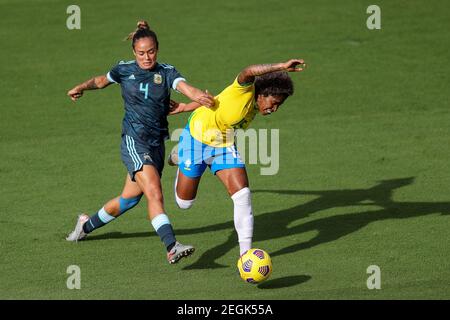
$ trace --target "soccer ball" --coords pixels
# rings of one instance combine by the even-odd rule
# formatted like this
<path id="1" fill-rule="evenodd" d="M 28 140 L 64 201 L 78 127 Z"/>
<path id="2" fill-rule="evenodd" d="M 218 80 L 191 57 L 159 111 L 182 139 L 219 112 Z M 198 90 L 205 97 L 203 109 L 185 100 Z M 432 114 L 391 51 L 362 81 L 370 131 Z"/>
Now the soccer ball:
<path id="1" fill-rule="evenodd" d="M 241 255 L 237 262 L 237 267 L 239 271 L 240 277 L 245 281 L 251 283 L 259 283 L 268 279 L 271 274 L 273 269 L 271 259 L 268 253 L 262 249 L 252 248 Z"/>

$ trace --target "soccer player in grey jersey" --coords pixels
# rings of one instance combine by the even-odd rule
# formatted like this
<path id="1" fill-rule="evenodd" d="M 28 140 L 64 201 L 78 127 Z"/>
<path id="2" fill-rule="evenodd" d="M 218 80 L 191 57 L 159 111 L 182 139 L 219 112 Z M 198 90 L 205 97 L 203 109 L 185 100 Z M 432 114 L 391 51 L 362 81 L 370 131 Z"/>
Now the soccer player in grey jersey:
<path id="1" fill-rule="evenodd" d="M 128 172 L 123 190 L 120 196 L 110 200 L 96 213 L 90 217 L 85 214 L 79 216 L 75 228 L 65 240 L 72 241 L 82 240 L 94 230 L 110 222 L 128 210 L 137 205 L 143 194 L 148 200 L 148 215 L 154 228 L 166 247 L 168 263 L 176 263 L 180 259 L 193 253 L 194 247 L 177 242 L 172 227 L 164 209 L 163 196 L 160 179 L 164 165 L 164 142 L 168 135 L 168 127 L 167 116 L 170 110 L 170 89 L 176 90 L 192 100 L 204 105 L 212 107 L 214 103 L 214 97 L 208 93 L 189 85 L 183 77 L 172 65 L 157 63 L 158 43 L 157 36 L 149 27 L 147 22 L 140 21 L 135 32 L 131 33 L 129 37 L 132 41 L 133 52 L 136 59 L 128 62 L 121 62 L 105 75 L 95 77 L 71 89 L 68 94 L 74 102 L 81 97 L 85 90 L 102 89 L 113 83 L 118 83 L 121 87 L 125 110 L 122 126 L 122 134 L 121 155 Z"/>

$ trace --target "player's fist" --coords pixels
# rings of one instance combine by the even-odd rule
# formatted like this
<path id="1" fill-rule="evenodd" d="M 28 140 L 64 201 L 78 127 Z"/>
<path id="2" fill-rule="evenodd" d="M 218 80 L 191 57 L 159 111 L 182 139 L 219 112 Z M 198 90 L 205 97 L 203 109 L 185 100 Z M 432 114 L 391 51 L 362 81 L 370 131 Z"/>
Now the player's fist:
<path id="1" fill-rule="evenodd" d="M 83 91 L 81 90 L 77 87 L 76 87 L 68 91 L 67 95 L 71 98 L 72 101 L 75 101 L 83 95 Z"/>
<path id="2" fill-rule="evenodd" d="M 284 70 L 288 71 L 289 72 L 298 72 L 302 71 L 306 68 L 306 64 L 304 60 L 302 59 L 292 59 L 284 63 L 283 64 Z"/>

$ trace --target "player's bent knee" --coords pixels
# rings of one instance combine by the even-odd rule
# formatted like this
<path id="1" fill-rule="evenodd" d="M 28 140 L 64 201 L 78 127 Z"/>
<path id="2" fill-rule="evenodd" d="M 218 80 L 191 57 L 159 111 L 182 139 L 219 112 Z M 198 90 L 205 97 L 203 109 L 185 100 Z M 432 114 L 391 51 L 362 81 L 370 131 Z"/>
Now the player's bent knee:
<path id="1" fill-rule="evenodd" d="M 131 198 L 125 198 L 121 197 L 119 198 L 120 210 L 120 214 L 132 208 L 138 204 L 142 196 L 142 193 L 141 195 Z"/>
<path id="2" fill-rule="evenodd" d="M 188 200 L 184 200 L 178 197 L 178 196 L 175 192 L 175 196 L 176 202 L 177 204 L 180 209 L 187 209 L 191 208 L 195 200 L 195 199 Z"/>

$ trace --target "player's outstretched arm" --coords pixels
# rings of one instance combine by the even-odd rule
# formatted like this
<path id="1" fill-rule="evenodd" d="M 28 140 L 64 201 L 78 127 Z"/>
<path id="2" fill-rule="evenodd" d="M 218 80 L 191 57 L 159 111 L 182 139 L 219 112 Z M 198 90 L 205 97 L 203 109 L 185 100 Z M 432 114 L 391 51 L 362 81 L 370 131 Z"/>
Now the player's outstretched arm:
<path id="1" fill-rule="evenodd" d="M 202 106 L 213 107 L 215 104 L 214 96 L 212 96 L 206 89 L 204 93 L 202 90 L 201 90 L 192 86 L 184 81 L 180 81 L 177 85 L 177 90 L 194 102 L 196 102 Z"/>
<path id="2" fill-rule="evenodd" d="M 105 88 L 107 86 L 112 83 L 107 79 L 106 75 L 100 75 L 102 76 L 97 76 L 86 81 L 76 86 L 72 89 L 68 91 L 67 95 L 71 98 L 71 100 L 75 101 L 82 96 L 84 91 L 87 90 L 92 90 Z"/>
<path id="3" fill-rule="evenodd" d="M 283 63 L 265 64 L 253 65 L 249 66 L 242 70 L 238 76 L 238 83 L 243 84 L 253 83 L 256 76 L 258 76 L 269 73 L 278 71 L 297 72 L 303 71 L 306 65 L 303 59 L 292 59 L 288 61 Z"/>

